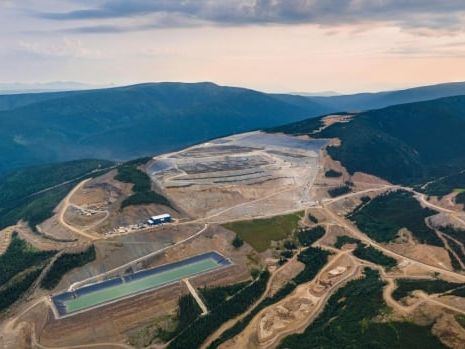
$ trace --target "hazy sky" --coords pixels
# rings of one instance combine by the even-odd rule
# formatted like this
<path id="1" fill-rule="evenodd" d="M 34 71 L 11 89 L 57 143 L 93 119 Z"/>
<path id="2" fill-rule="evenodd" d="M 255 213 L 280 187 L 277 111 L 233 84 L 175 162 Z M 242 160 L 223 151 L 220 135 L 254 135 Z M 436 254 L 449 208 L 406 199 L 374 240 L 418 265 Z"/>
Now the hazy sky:
<path id="1" fill-rule="evenodd" d="M 0 82 L 40 82 L 66 80 L 100 84 L 124 84 L 149 81 L 212 81 L 222 84 L 243 86 L 270 91 L 320 91 L 333 90 L 341 92 L 389 89 L 441 82 L 465 80 L 465 0 L 150 0 L 0 0 Z"/>

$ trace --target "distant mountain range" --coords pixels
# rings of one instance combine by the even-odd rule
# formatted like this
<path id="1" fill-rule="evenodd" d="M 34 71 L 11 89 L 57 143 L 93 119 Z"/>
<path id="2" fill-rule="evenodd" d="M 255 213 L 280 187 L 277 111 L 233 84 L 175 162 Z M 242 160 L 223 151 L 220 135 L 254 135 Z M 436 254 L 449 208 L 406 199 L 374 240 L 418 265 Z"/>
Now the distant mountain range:
<path id="1" fill-rule="evenodd" d="M 327 138 L 337 138 L 341 139 L 341 145 L 327 148 L 332 158 L 339 161 L 352 173 L 359 171 L 375 175 L 395 183 L 414 185 L 424 183 L 435 178 L 461 173 L 465 168 L 465 96 L 455 96 L 433 100 L 392 106 L 381 109 L 364 112 L 354 115 L 351 121 L 347 123 L 337 123 L 324 129 L 320 132 L 313 133 L 321 127 L 321 118 L 313 118 L 273 129 L 274 132 L 283 132 L 296 135 L 310 134 L 314 137 Z"/>
<path id="2" fill-rule="evenodd" d="M 273 96 L 247 89 L 220 86 L 210 83 L 157 83 L 115 88 L 84 91 L 1 96 L 0 103 L 3 109 L 0 113 L 0 173 L 22 166 L 88 157 L 120 160 L 168 151 L 224 135 L 287 123 L 325 112 L 323 108 L 309 100 L 297 105 L 283 101 Z"/>
<path id="3" fill-rule="evenodd" d="M 465 94 L 465 83 L 444 84 L 390 92 L 327 97 L 314 97 L 280 94 L 268 94 L 244 88 L 225 87 L 207 83 L 152 83 L 113 88 L 79 91 L 6 95 L 0 96 L 0 174 L 25 166 L 53 162 L 92 157 L 113 160 L 121 160 L 174 150 L 199 142 L 229 134 L 277 126 L 333 112 L 363 110 L 446 96 Z"/>
<path id="4" fill-rule="evenodd" d="M 413 88 L 400 90 L 374 93 L 364 93 L 326 97 L 310 97 L 313 101 L 333 110 L 344 111 L 357 111 L 375 109 L 386 107 L 392 105 L 422 101 L 457 95 L 465 95 L 465 82 L 454 82 Z"/>
<path id="5" fill-rule="evenodd" d="M 8 83 L 0 83 L 0 95 L 14 94 L 29 93 L 52 92 L 66 91 L 83 90 L 93 89 L 107 87 L 111 87 L 109 86 L 88 84 L 70 81 L 53 81 L 55 82 L 37 83 L 20 83 L 16 82 Z"/>

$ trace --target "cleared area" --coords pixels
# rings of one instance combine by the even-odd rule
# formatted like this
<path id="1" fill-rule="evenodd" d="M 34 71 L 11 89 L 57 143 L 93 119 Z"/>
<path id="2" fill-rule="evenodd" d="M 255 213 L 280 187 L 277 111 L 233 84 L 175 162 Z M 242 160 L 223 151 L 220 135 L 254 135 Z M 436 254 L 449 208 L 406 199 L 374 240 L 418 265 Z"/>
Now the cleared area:
<path id="1" fill-rule="evenodd" d="M 163 189 L 169 198 L 193 217 L 208 218 L 210 222 L 222 222 L 240 219 L 247 219 L 300 209 L 302 205 L 314 203 L 315 199 L 309 194 L 319 168 L 320 150 L 327 144 L 327 140 L 293 137 L 281 134 L 269 134 L 261 132 L 251 132 L 214 140 L 174 153 L 166 154 L 155 157 L 146 165 L 146 170 L 158 187 Z M 255 203 L 260 199 L 260 204 Z"/>
<path id="2" fill-rule="evenodd" d="M 233 263 L 217 252 L 213 251 L 179 261 L 116 278 L 110 279 L 71 291 L 61 293 L 52 297 L 52 302 L 55 308 L 54 313 L 57 318 L 65 317 L 99 306 L 107 304 L 180 281 L 180 280 L 228 266 Z"/>

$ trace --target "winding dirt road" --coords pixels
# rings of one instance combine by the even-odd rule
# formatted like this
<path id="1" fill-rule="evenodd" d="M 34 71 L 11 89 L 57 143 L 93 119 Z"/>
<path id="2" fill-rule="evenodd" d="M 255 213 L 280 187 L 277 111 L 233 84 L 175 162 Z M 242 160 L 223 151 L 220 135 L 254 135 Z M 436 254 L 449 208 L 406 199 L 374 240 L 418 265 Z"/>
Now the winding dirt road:
<path id="1" fill-rule="evenodd" d="M 62 202 L 58 215 L 58 219 L 59 223 L 71 231 L 92 241 L 102 238 L 97 235 L 77 228 L 69 224 L 65 221 L 64 216 L 66 211 L 70 205 L 70 199 L 74 194 L 77 191 L 85 184 L 91 179 L 87 179 L 82 181 L 69 192 Z"/>

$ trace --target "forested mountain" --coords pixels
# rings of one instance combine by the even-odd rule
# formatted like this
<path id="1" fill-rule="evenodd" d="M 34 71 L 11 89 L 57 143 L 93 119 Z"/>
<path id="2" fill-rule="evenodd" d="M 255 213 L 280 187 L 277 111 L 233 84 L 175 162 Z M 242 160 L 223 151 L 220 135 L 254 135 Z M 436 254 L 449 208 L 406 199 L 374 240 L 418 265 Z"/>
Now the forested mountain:
<path id="1" fill-rule="evenodd" d="M 16 168 L 38 164 L 93 157 L 115 160 L 124 160 L 173 150 L 213 138 L 235 133 L 276 126 L 337 111 L 365 110 L 378 106 L 432 98 L 445 95 L 465 94 L 465 83 L 444 84 L 399 91 L 347 96 L 317 97 L 277 94 L 267 94 L 248 89 L 219 86 L 212 83 L 149 83 L 122 87 L 80 91 L 10 95 L 0 96 L 0 176 Z"/>
<path id="2" fill-rule="evenodd" d="M 183 84 L 179 83 L 158 83 L 97 90 L 43 94 L 4 96 L 4 109 L 7 99 L 11 109 L 0 112 L 0 173 L 4 173 L 14 168 L 41 163 L 91 157 L 120 160 L 172 150 L 223 135 L 283 124 L 323 113 L 323 108 L 309 100 L 298 105 L 282 101 L 270 95 L 247 89 L 220 86 L 210 83 Z"/>
<path id="3" fill-rule="evenodd" d="M 335 159 L 340 161 L 351 172 L 361 171 L 381 177 L 396 183 L 413 184 L 421 183 L 431 179 L 460 172 L 465 168 L 465 96 L 455 96 L 429 101 L 398 105 L 381 109 L 355 114 L 351 122 L 345 123 L 337 123 L 312 136 L 323 138 L 337 138 L 341 139 L 341 145 L 328 148 L 329 154 Z M 310 134 L 320 126 L 320 120 L 314 118 L 277 128 L 273 130 L 294 134 Z"/>
<path id="4" fill-rule="evenodd" d="M 445 97 L 461 95 L 465 95 L 465 82 L 458 82 L 454 83 L 447 83 L 428 86 L 417 87 L 408 89 L 375 93 L 363 93 L 348 95 L 325 97 L 311 97 L 311 100 L 323 106 L 332 111 L 361 111 L 381 108 L 394 105 L 408 103 L 430 100 Z"/>

